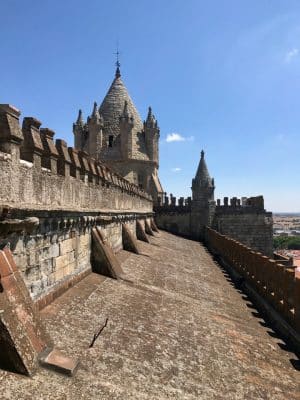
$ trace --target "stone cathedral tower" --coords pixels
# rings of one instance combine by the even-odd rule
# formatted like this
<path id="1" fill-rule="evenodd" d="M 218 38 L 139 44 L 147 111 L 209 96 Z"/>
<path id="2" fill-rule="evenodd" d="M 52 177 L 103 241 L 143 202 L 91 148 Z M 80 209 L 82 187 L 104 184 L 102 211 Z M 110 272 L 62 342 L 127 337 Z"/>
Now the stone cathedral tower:
<path id="1" fill-rule="evenodd" d="M 117 67 L 114 79 L 99 109 L 95 102 L 91 114 L 85 123 L 80 109 L 78 118 L 73 127 L 76 148 L 87 152 L 91 156 L 107 165 L 129 181 L 138 185 L 151 194 L 155 203 L 161 202 L 163 195 L 163 190 L 158 176 L 159 160 L 159 139 L 160 133 L 157 121 L 150 106 L 146 120 L 143 123 L 139 114 L 121 78 L 119 64 L 117 61 Z"/>

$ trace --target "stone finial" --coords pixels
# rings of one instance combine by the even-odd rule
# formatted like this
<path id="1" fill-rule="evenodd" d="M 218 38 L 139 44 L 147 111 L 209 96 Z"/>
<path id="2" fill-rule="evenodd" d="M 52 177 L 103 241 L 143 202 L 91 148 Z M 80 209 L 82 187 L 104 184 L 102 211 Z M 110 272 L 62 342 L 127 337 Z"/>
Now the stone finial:
<path id="1" fill-rule="evenodd" d="M 78 117 L 76 123 L 78 125 L 83 126 L 84 124 L 82 111 L 83 110 L 79 109 Z"/>
<path id="2" fill-rule="evenodd" d="M 90 119 L 89 117 L 89 121 L 95 122 L 97 123 L 101 122 L 102 119 L 101 119 L 98 108 L 97 103 L 98 102 L 94 102 L 92 113 Z"/>
<path id="3" fill-rule="evenodd" d="M 149 105 L 148 111 L 147 118 L 144 124 L 147 128 L 158 128 L 157 122 L 153 113 L 152 114 L 152 109 Z"/>
<path id="4" fill-rule="evenodd" d="M 95 101 L 93 106 L 92 117 L 95 117 L 99 115 L 97 107 L 97 102 Z"/>
<path id="5" fill-rule="evenodd" d="M 204 159 L 204 154 L 205 156 L 204 150 L 201 150 L 201 159 Z"/>
<path id="6" fill-rule="evenodd" d="M 117 65 L 116 71 L 115 74 L 115 78 L 120 78 L 121 76 L 120 69 L 120 65 Z"/>
<path id="7" fill-rule="evenodd" d="M 224 206 L 226 206 L 227 208 L 228 204 L 228 197 L 224 197 Z"/>

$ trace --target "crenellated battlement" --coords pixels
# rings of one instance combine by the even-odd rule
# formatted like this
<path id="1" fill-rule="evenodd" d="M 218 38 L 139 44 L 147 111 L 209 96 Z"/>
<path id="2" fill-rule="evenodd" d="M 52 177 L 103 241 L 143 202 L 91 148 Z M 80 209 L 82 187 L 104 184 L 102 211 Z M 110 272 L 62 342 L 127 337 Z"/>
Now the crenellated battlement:
<path id="1" fill-rule="evenodd" d="M 263 210 L 264 208 L 264 200 L 263 196 L 257 196 L 253 197 L 249 197 L 251 198 L 243 197 L 239 198 L 237 197 L 233 197 L 229 199 L 229 197 L 224 197 L 223 202 L 223 204 L 221 204 L 221 200 L 217 198 L 217 208 L 229 208 L 234 209 L 242 207 L 246 209 L 252 208 L 255 209 Z"/>
<path id="2" fill-rule="evenodd" d="M 163 198 L 163 202 L 161 205 L 160 203 L 154 207 L 154 211 L 157 213 L 183 213 L 190 212 L 191 210 L 191 197 L 186 197 L 188 198 L 180 197 L 178 200 L 172 193 L 168 196 L 166 192 Z"/>
<path id="3" fill-rule="evenodd" d="M 242 198 L 234 197 L 230 198 L 225 196 L 222 204 L 220 199 L 217 199 L 215 212 L 218 214 L 222 213 L 223 214 L 244 214 L 255 213 L 265 211 L 264 206 L 264 200 L 263 196 L 258 196 L 254 197 L 240 197 Z"/>
<path id="4" fill-rule="evenodd" d="M 84 152 L 68 146 L 64 140 L 58 139 L 54 142 L 55 132 L 47 128 L 41 128 L 42 123 L 37 119 L 30 117 L 25 117 L 21 128 L 19 121 L 20 111 L 10 105 L 0 105 L 0 164 L 2 172 L 0 179 L 0 200 L 3 204 L 34 208 L 46 207 L 51 209 L 55 208 L 74 209 L 115 209 L 122 210 L 138 208 L 147 211 L 152 210 L 152 197 L 136 185 L 131 183 L 100 162 L 94 159 Z"/>

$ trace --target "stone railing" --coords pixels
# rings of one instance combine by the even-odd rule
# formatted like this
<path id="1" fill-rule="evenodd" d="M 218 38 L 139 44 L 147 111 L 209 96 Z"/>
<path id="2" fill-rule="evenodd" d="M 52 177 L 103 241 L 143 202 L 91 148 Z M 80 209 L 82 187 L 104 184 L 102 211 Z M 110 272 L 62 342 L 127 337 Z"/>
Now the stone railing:
<path id="1" fill-rule="evenodd" d="M 299 333 L 300 331 L 300 279 L 295 277 L 295 272 L 294 268 L 285 266 L 265 256 L 258 252 L 253 251 L 248 247 L 226 236 L 220 234 L 216 231 L 210 228 L 206 227 L 206 241 L 209 249 L 214 253 L 220 256 L 222 260 L 236 271 L 263 298 Z"/>
<path id="2" fill-rule="evenodd" d="M 31 117 L 24 118 L 22 128 L 19 123 L 20 112 L 12 106 L 1 104 L 0 112 L 0 203 L 14 206 L 35 208 L 40 207 L 67 209 L 131 209 L 148 211 L 152 209 L 152 199 L 150 195 L 135 185 L 118 175 L 101 163 L 90 157 L 85 153 L 68 146 L 64 141 L 59 139 L 54 142 L 54 132 L 47 128 L 40 128 L 41 122 Z"/>

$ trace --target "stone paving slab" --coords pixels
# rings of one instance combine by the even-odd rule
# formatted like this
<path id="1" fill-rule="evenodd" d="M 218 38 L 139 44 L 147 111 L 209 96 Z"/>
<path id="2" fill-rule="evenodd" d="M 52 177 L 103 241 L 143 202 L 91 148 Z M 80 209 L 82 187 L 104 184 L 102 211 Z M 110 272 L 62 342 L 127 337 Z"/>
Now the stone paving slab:
<path id="1" fill-rule="evenodd" d="M 300 399 L 300 373 L 292 364 L 300 366 L 294 353 L 284 350 L 284 344 L 264 322 L 246 297 L 235 288 L 226 274 L 201 244 L 163 232 L 150 239 L 150 244 L 138 242 L 142 254 L 138 255 L 122 251 L 118 255 L 127 280 L 118 281 L 91 274 L 43 310 L 42 315 L 56 345 L 71 357 L 80 359 L 80 366 L 75 376 L 70 378 L 42 369 L 31 379 L 0 370 L 1 399 L 118 399 L 145 399 L 149 400 L 168 399 L 275 399 Z M 107 319 L 107 324 L 91 348 L 89 347 L 95 334 Z"/>

